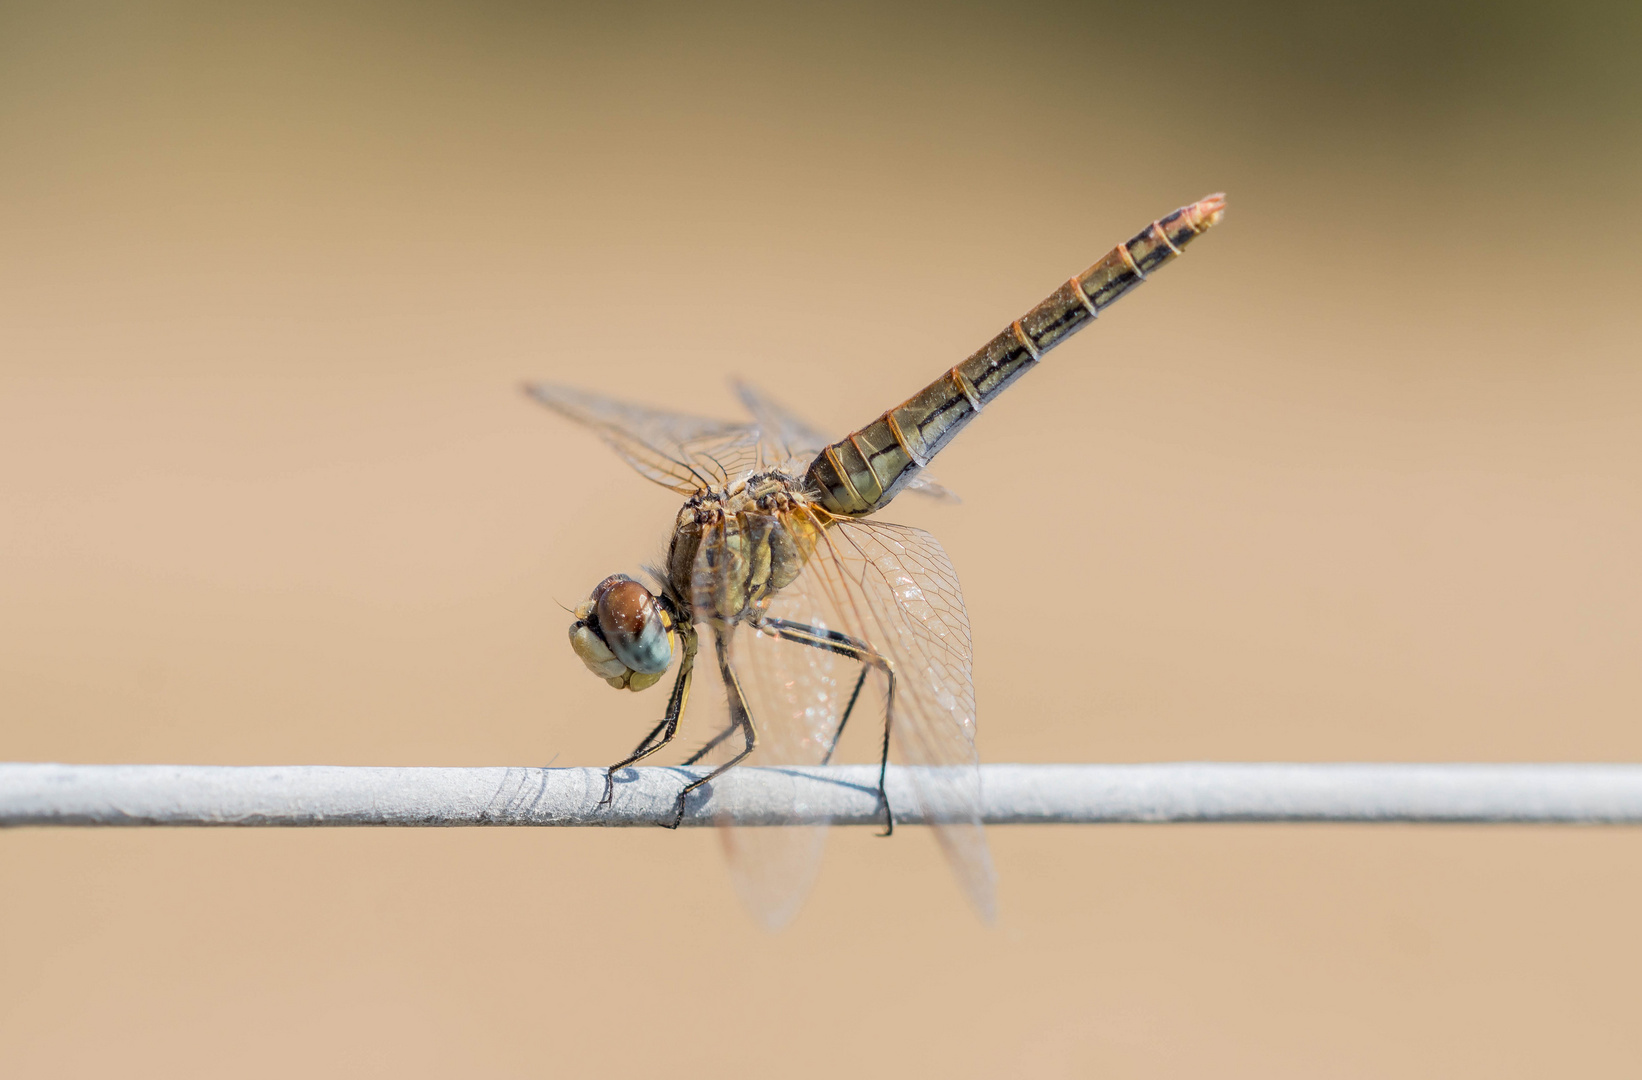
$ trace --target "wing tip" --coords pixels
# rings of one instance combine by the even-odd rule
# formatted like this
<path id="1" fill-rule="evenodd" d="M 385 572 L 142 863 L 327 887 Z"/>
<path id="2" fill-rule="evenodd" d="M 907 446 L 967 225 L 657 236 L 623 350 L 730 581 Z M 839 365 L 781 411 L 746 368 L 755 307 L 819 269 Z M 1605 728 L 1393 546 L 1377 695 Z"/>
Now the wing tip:
<path id="1" fill-rule="evenodd" d="M 725 379 L 738 400 L 747 412 L 757 418 L 768 400 L 768 396 L 749 380 L 738 374 L 731 374 Z"/>
<path id="2" fill-rule="evenodd" d="M 522 379 L 515 384 L 518 391 L 527 397 L 544 404 L 549 403 L 549 399 L 554 388 L 552 384 Z"/>

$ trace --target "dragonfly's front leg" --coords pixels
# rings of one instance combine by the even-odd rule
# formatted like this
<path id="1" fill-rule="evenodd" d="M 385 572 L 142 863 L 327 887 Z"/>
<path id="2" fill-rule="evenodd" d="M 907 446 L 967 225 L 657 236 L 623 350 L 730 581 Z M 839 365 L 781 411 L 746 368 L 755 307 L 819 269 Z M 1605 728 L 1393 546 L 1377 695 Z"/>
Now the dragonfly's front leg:
<path id="1" fill-rule="evenodd" d="M 880 803 L 884 809 L 886 826 L 883 836 L 893 835 L 894 817 L 887 795 L 886 782 L 895 689 L 895 676 L 893 664 L 862 640 L 834 631 L 776 618 L 763 618 L 756 625 L 759 630 L 789 641 L 829 651 L 855 660 L 864 666 L 822 762 L 823 766 L 830 762 L 863 687 L 868 671 L 876 668 L 884 673 L 888 682 L 885 722 L 881 751 L 878 791 Z"/>
<path id="2" fill-rule="evenodd" d="M 684 649 L 679 668 L 664 717 L 641 742 L 632 754 L 607 768 L 603 795 L 598 805 L 601 809 L 612 804 L 614 789 L 614 773 L 647 757 L 668 744 L 676 735 L 681 715 L 687 702 L 693 674 L 693 667 L 697 651 L 697 636 L 692 627 L 683 629 Z"/>
<path id="3" fill-rule="evenodd" d="M 757 735 L 740 681 L 730 663 L 729 652 L 728 629 L 715 625 L 715 649 L 731 715 L 731 726 L 690 759 L 691 764 L 738 729 L 744 734 L 744 745 L 736 755 L 706 775 L 688 784 L 679 795 L 674 820 L 668 827 L 676 828 L 681 824 L 688 797 L 693 792 L 741 762 L 756 749 Z"/>

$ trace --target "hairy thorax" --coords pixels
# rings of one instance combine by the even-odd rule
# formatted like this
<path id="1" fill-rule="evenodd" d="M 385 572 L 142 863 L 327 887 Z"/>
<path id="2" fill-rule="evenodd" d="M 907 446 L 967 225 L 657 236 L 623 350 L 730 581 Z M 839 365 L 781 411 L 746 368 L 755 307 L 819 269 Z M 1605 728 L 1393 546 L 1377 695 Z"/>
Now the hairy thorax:
<path id="1" fill-rule="evenodd" d="M 678 513 L 666 568 L 669 588 L 694 622 L 717 621 L 732 623 L 758 616 L 775 593 L 798 578 L 832 516 L 805 495 L 803 480 L 778 472 L 756 474 L 728 490 L 704 492 L 692 497 Z"/>

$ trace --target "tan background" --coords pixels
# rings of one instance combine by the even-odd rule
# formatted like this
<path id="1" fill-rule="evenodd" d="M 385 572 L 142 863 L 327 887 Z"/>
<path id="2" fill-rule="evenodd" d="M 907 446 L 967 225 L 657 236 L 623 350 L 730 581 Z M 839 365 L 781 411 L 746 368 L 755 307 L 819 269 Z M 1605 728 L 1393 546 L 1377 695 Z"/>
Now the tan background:
<path id="1" fill-rule="evenodd" d="M 676 507 L 585 436 L 516 394 L 517 379 L 548 376 L 709 414 L 733 410 L 723 377 L 742 372 L 841 431 L 900 399 L 1151 218 L 1215 189 L 1232 198 L 1224 227 L 1016 388 L 939 463 L 963 507 L 894 506 L 891 516 L 939 531 L 962 574 L 974 626 L 985 760 L 1642 760 L 1642 264 L 1636 198 L 1642 187 L 1642 28 L 1635 7 L 1421 5 L 899 10 L 529 12 L 527 6 L 77 9 L 0 5 L 0 758 L 73 762 L 603 764 L 632 744 L 660 702 L 604 690 L 565 648 L 563 603 L 655 554 Z M 835 833 L 817 891 L 790 931 L 769 937 L 739 911 L 706 831 L 14 832 L 0 837 L 0 1073 L 21 1076 L 611 1075 L 1308 1076 L 1622 1074 L 1642 1051 L 1642 832 L 1569 829 L 1133 828 L 993 829 L 1003 918 L 977 926 L 924 834 Z"/>

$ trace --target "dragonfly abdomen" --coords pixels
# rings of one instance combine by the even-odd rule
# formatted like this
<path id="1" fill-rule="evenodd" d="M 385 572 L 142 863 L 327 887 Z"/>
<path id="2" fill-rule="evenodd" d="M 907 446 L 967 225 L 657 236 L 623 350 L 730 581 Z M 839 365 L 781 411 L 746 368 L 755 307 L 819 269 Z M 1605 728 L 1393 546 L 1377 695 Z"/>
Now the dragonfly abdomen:
<path id="1" fill-rule="evenodd" d="M 810 465 L 805 479 L 829 513 L 846 516 L 868 515 L 886 505 L 987 404 L 1060 343 L 1178 254 L 1188 242 L 1219 221 L 1223 213 L 1224 197 L 1216 193 L 1155 222 L 1057 290 L 968 358 L 911 398 L 822 451 Z"/>

